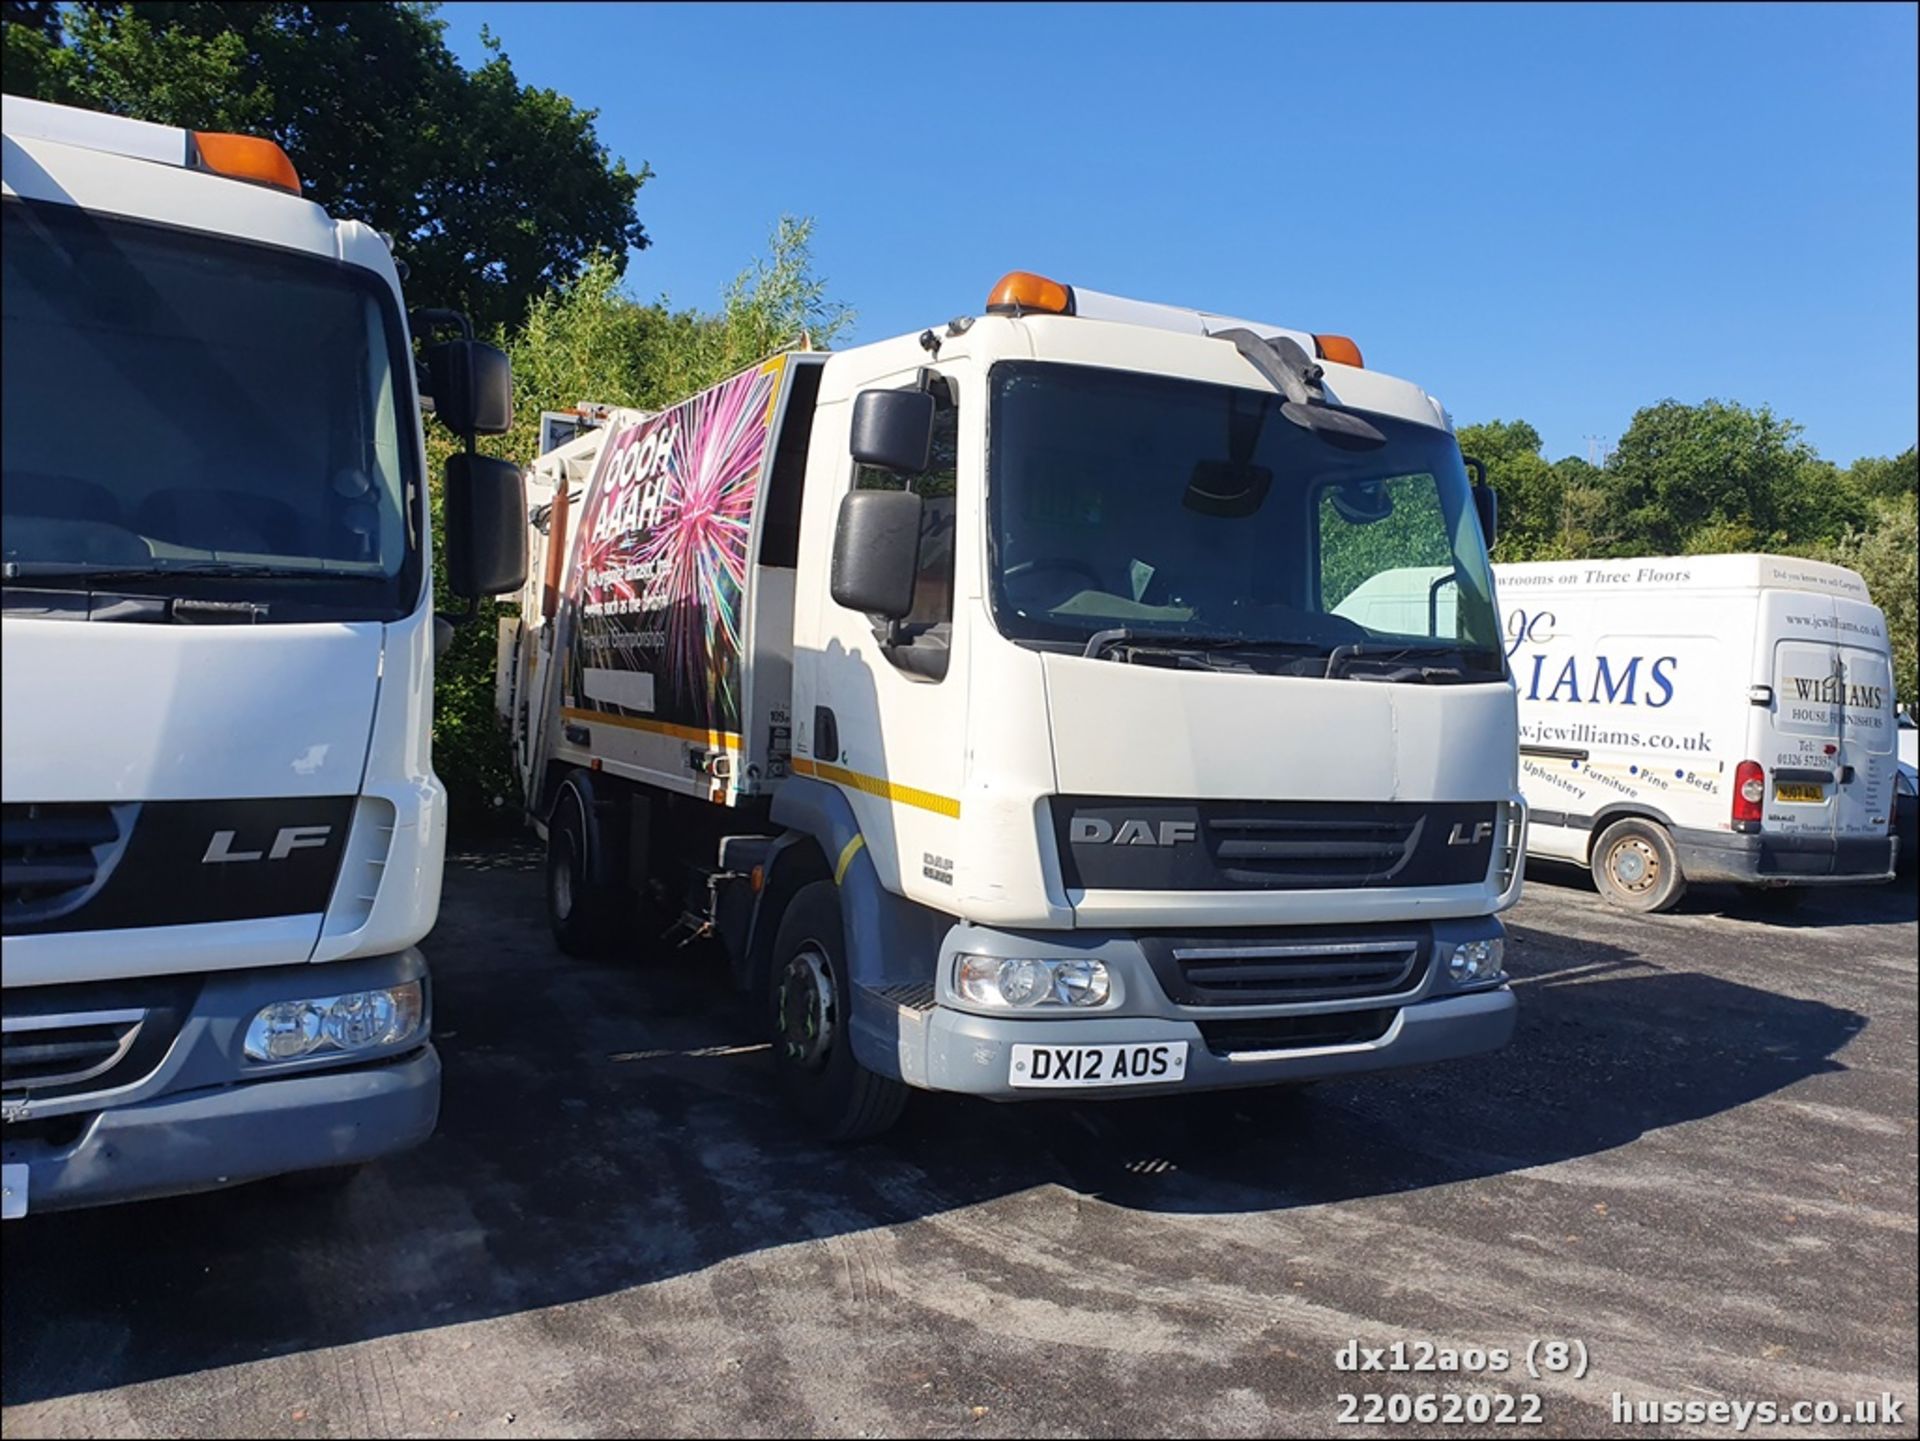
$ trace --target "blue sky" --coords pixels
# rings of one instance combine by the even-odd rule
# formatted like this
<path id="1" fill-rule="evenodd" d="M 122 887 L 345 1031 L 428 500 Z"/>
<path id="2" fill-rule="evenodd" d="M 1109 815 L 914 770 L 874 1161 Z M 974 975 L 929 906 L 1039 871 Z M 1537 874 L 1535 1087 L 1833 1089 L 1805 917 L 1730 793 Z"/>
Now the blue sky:
<path id="1" fill-rule="evenodd" d="M 627 270 L 635 294 L 710 308 L 785 211 L 816 217 L 816 268 L 860 315 L 853 339 L 876 339 L 977 310 L 1000 273 L 1022 267 L 1089 288 L 1354 336 L 1372 366 L 1412 378 L 1440 397 L 1460 422 L 1525 417 L 1542 432 L 1549 457 L 1588 453 L 1589 437 L 1618 438 L 1636 408 L 1669 397 L 1771 404 L 1833 460 L 1899 452 L 1916 441 L 1916 368 L 1916 10 L 1915 6 L 1489 7 L 723 7 L 455 4 L 444 9 L 455 53 L 477 64 L 482 23 L 501 38 L 523 82 L 552 87 L 599 111 L 598 132 L 613 152 L 657 171 L 638 199 L 653 244 Z"/>

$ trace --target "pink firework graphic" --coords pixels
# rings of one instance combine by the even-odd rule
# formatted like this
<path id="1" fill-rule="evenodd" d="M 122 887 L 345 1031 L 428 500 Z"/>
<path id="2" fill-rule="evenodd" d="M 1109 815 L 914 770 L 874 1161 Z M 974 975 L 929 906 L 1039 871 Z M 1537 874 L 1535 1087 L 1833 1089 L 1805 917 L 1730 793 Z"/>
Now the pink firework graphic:
<path id="1" fill-rule="evenodd" d="M 660 717 L 722 729 L 738 725 L 738 660 L 751 519 L 781 365 L 776 362 L 728 380 L 616 437 L 604 458 L 582 525 L 581 546 L 575 554 L 589 664 L 652 671 L 660 685 Z"/>
<path id="2" fill-rule="evenodd" d="M 715 387 L 681 407 L 684 417 L 676 432 L 659 514 L 641 539 L 633 557 L 649 576 L 641 597 L 644 612 L 665 612 L 664 671 L 678 696 L 702 701 L 710 724 L 738 721 L 726 668 L 740 648 L 740 602 L 746 575 L 750 523 L 767 436 L 767 415 L 777 371 L 762 368 Z"/>

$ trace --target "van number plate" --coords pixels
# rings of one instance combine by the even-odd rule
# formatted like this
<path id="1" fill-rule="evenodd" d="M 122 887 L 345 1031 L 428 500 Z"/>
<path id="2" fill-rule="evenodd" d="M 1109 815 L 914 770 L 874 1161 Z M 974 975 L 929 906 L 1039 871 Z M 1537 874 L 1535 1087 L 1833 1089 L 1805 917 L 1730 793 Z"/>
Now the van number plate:
<path id="1" fill-rule="evenodd" d="M 0 1167 L 0 1219 L 13 1220 L 24 1218 L 27 1213 L 29 1167 L 24 1164 L 8 1164 Z"/>
<path id="2" fill-rule="evenodd" d="M 1775 783 L 1775 797 L 1777 801 L 1800 803 L 1821 803 L 1825 800 L 1824 788 L 1817 784 Z"/>
<path id="3" fill-rule="evenodd" d="M 1175 1082 L 1184 1080 L 1188 1042 L 1072 1045 L 1015 1044 L 1011 1048 L 1009 1084 L 1014 1087 L 1039 1087 L 1062 1088 L 1119 1086 Z"/>

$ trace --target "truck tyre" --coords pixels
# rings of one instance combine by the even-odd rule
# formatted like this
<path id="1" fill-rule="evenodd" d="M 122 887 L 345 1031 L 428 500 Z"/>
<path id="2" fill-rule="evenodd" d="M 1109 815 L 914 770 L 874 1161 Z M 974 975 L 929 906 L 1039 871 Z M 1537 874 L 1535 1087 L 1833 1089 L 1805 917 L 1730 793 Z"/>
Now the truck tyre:
<path id="1" fill-rule="evenodd" d="M 548 827 L 546 869 L 546 912 L 550 929 L 562 953 L 578 958 L 604 954 L 612 947 L 618 931 L 623 899 L 617 890 L 594 882 L 581 793 L 572 785 L 562 785 Z"/>
<path id="2" fill-rule="evenodd" d="M 877 1136 L 895 1124 L 906 1102 L 906 1086 L 867 1069 L 854 1057 L 850 1029 L 850 993 L 842 919 L 835 884 L 818 880 L 800 889 L 789 903 L 777 930 L 768 998 L 775 1070 L 781 1087 L 820 1135 L 831 1141 L 857 1141 Z"/>
<path id="3" fill-rule="evenodd" d="M 1664 827 L 1651 821 L 1629 817 L 1607 827 L 1594 845 L 1590 868 L 1602 897 L 1618 907 L 1642 913 L 1667 911 L 1680 900 L 1687 886 L 1673 844 Z"/>

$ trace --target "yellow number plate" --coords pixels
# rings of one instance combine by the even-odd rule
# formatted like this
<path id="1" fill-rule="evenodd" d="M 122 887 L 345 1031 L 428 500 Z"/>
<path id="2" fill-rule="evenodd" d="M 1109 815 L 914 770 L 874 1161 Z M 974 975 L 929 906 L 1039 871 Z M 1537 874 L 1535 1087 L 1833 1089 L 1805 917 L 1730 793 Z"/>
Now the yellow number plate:
<path id="1" fill-rule="evenodd" d="M 1825 799 L 1823 786 L 1814 784 L 1776 783 L 1775 790 L 1776 800 L 1783 802 L 1822 803 Z"/>

